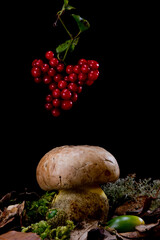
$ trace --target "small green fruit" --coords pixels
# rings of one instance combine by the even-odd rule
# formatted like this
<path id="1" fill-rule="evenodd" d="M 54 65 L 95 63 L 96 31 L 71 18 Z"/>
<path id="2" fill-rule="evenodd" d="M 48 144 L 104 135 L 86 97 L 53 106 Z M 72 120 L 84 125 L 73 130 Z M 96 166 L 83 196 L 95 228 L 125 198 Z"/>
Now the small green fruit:
<path id="1" fill-rule="evenodd" d="M 135 227 L 139 225 L 145 224 L 142 218 L 138 217 L 139 216 L 129 215 L 121 215 L 123 216 L 119 216 L 114 218 L 107 222 L 107 226 L 105 227 L 108 227 L 113 228 L 119 232 L 129 232 L 134 231 Z"/>

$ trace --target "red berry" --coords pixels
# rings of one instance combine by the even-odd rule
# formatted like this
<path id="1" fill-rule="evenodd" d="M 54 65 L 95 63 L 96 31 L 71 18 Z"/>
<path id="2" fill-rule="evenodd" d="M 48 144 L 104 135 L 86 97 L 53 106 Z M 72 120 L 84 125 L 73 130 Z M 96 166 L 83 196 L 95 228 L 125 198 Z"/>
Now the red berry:
<path id="1" fill-rule="evenodd" d="M 85 82 L 83 81 L 79 81 L 76 83 L 80 86 L 84 85 Z"/>
<path id="2" fill-rule="evenodd" d="M 37 67 L 41 67 L 43 65 L 43 61 L 40 59 L 38 59 L 35 64 Z"/>
<path id="3" fill-rule="evenodd" d="M 64 79 L 66 81 L 70 80 L 69 79 L 68 76 L 65 76 Z"/>
<path id="4" fill-rule="evenodd" d="M 81 69 L 80 65 L 75 65 L 73 68 L 73 72 L 77 74 L 79 74 L 81 71 Z"/>
<path id="5" fill-rule="evenodd" d="M 49 65 L 45 63 L 45 65 L 44 63 L 41 67 L 42 72 L 45 73 L 49 71 Z"/>
<path id="6" fill-rule="evenodd" d="M 35 83 L 39 83 L 43 81 L 42 80 L 40 77 L 35 77 L 34 79 Z"/>
<path id="7" fill-rule="evenodd" d="M 34 77 L 40 77 L 41 75 L 41 69 L 38 67 L 33 67 L 31 70 L 31 75 Z"/>
<path id="8" fill-rule="evenodd" d="M 74 82 L 77 80 L 77 74 L 73 73 L 71 73 L 71 75 L 70 73 L 68 77 L 69 81 Z"/>
<path id="9" fill-rule="evenodd" d="M 78 94 L 74 92 L 72 98 L 70 99 L 74 102 L 76 102 L 78 98 Z"/>
<path id="10" fill-rule="evenodd" d="M 71 74 L 73 71 L 73 65 L 68 65 L 66 68 L 66 72 L 67 74 Z"/>
<path id="11" fill-rule="evenodd" d="M 76 92 L 78 89 L 78 88 L 77 84 L 73 83 L 69 83 L 68 85 L 68 89 L 72 91 L 72 92 Z"/>
<path id="12" fill-rule="evenodd" d="M 59 62 L 60 61 L 56 58 L 51 58 L 49 62 L 50 66 L 53 67 L 57 67 L 57 66 Z"/>
<path id="13" fill-rule="evenodd" d="M 56 74 L 54 77 L 54 81 L 56 82 L 60 82 L 58 81 L 62 80 L 62 75 L 60 74 Z"/>
<path id="14" fill-rule="evenodd" d="M 45 107 L 47 110 L 51 110 L 53 106 L 52 105 L 51 103 L 47 103 L 46 102 Z"/>
<path id="15" fill-rule="evenodd" d="M 72 96 L 72 95 L 71 91 L 67 89 L 63 89 L 61 93 L 61 95 L 62 99 L 67 100 L 69 100 Z"/>
<path id="16" fill-rule="evenodd" d="M 46 74 L 43 78 L 43 82 L 46 84 L 47 84 L 51 83 L 52 79 L 51 76 L 47 75 Z"/>
<path id="17" fill-rule="evenodd" d="M 78 76 L 78 80 L 81 81 L 85 81 L 87 78 L 87 74 L 83 73 L 80 73 Z"/>
<path id="18" fill-rule="evenodd" d="M 90 69 L 91 68 L 87 65 L 89 64 L 83 64 L 81 67 L 81 72 L 86 73 L 86 74 L 89 73 Z"/>
<path id="19" fill-rule="evenodd" d="M 94 82 L 95 81 L 88 80 L 84 83 L 86 83 L 86 85 L 91 86 Z"/>
<path id="20" fill-rule="evenodd" d="M 61 108 L 64 110 L 70 110 L 72 108 L 73 102 L 70 100 L 62 100 L 61 104 Z"/>
<path id="21" fill-rule="evenodd" d="M 87 60 L 85 59 L 80 59 L 78 62 L 79 65 L 87 64 Z"/>
<path id="22" fill-rule="evenodd" d="M 61 103 L 61 100 L 57 98 L 53 99 L 52 103 L 54 107 L 59 107 Z"/>
<path id="23" fill-rule="evenodd" d="M 46 59 L 50 60 L 50 59 L 54 57 L 54 53 L 51 51 L 47 51 L 45 54 Z"/>
<path id="24" fill-rule="evenodd" d="M 52 83 L 50 83 L 49 88 L 51 91 L 52 91 L 57 88 L 57 84 L 54 82 Z"/>
<path id="25" fill-rule="evenodd" d="M 76 92 L 81 93 L 82 91 L 82 86 L 78 86 L 78 91 Z"/>
<path id="26" fill-rule="evenodd" d="M 54 117 L 58 117 L 60 114 L 61 113 L 59 108 L 54 108 L 51 112 Z"/>
<path id="27" fill-rule="evenodd" d="M 63 89 L 67 87 L 67 82 L 63 80 L 60 80 L 58 83 L 58 87 L 59 89 Z"/>
<path id="28" fill-rule="evenodd" d="M 56 74 L 56 70 L 54 68 L 50 68 L 48 71 L 48 75 L 52 77 Z"/>
<path id="29" fill-rule="evenodd" d="M 52 91 L 52 96 L 55 98 L 59 98 L 61 95 L 61 91 L 57 88 Z"/>
<path id="30" fill-rule="evenodd" d="M 46 101 L 49 102 L 53 101 L 52 100 L 52 95 L 50 94 L 49 93 L 46 97 Z"/>
<path id="31" fill-rule="evenodd" d="M 99 71 L 97 70 L 93 70 L 89 72 L 88 76 L 88 80 L 94 81 L 98 78 L 99 74 Z"/>
<path id="32" fill-rule="evenodd" d="M 63 63 L 59 63 L 56 68 L 58 72 L 62 72 L 64 69 L 64 64 Z"/>
<path id="33" fill-rule="evenodd" d="M 32 67 L 36 67 L 36 63 L 38 60 L 39 59 L 34 59 L 32 62 Z"/>
<path id="34" fill-rule="evenodd" d="M 97 61 L 93 60 L 88 60 L 88 63 L 91 69 L 94 70 L 98 69 L 99 67 L 99 63 Z"/>

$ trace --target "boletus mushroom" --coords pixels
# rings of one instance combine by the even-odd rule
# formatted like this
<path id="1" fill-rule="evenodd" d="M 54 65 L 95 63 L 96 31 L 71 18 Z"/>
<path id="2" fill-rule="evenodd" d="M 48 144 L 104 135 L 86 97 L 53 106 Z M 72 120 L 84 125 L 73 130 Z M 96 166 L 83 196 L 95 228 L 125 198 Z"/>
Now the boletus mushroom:
<path id="1" fill-rule="evenodd" d="M 98 146 L 78 145 L 80 146 L 63 146 L 54 148 L 43 156 L 38 165 L 36 171 L 36 175 L 37 181 L 39 185 L 42 189 L 46 191 L 57 190 L 59 192 L 53 201 L 53 208 L 62 209 L 67 213 L 69 219 L 77 222 L 89 219 L 94 219 L 98 220 L 102 222 L 106 221 L 108 216 L 109 206 L 107 197 L 103 191 L 99 186 L 104 183 L 116 181 L 119 177 L 120 172 L 118 164 L 114 156 L 103 148 Z"/>

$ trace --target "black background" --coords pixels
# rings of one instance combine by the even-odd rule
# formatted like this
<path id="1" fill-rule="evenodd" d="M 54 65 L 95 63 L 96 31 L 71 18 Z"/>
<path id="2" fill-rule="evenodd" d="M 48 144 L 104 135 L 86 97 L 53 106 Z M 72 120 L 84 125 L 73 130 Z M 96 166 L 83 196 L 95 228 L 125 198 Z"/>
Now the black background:
<path id="1" fill-rule="evenodd" d="M 53 50 L 68 38 L 60 23 L 54 29 L 53 24 L 56 19 L 56 13 L 61 9 L 63 1 L 55 0 L 51 2 L 42 3 L 38 1 L 33 3 L 11 3 L 4 7 L 5 15 L 5 20 L 2 26 L 1 45 L 1 107 L 1 148 L 0 171 L 0 189 L 1 193 L 16 189 L 33 188 L 38 188 L 35 176 L 36 167 L 41 157 L 54 147 L 69 144 L 75 145 L 80 144 L 97 145 L 103 147 L 113 154 L 119 163 L 122 177 L 130 173 L 136 173 L 138 177 L 148 177 L 159 178 L 159 103 L 159 90 L 158 86 L 159 74 L 159 43 L 158 34 L 159 28 L 158 23 L 157 6 L 130 2 L 130 3 L 109 2 L 101 1 L 97 2 L 80 0 L 69 2 L 77 8 L 74 12 L 87 19 L 91 25 L 90 29 L 82 34 L 80 41 L 74 52 L 67 62 L 74 65 L 80 58 L 95 59 L 100 63 L 100 77 L 93 85 L 83 90 L 78 101 L 71 110 L 64 113 L 59 118 L 54 118 L 44 109 L 44 105 L 47 88 L 43 85 L 35 84 L 30 74 L 32 60 L 36 58 L 44 59 L 45 51 Z M 66 20 L 71 31 L 72 21 L 68 11 Z M 73 24 L 74 32 L 77 27 Z"/>

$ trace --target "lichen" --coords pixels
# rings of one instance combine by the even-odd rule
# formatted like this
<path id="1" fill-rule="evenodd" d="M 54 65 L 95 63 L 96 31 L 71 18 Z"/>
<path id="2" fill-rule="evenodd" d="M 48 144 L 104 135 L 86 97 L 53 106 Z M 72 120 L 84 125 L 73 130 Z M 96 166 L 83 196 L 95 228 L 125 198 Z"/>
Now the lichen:
<path id="1" fill-rule="evenodd" d="M 128 175 L 127 177 L 123 178 L 119 178 L 116 182 L 112 183 L 108 183 L 101 186 L 103 190 L 107 196 L 109 201 L 110 209 L 116 208 L 126 201 L 129 200 L 134 199 L 139 196 L 143 196 L 154 197 L 156 196 L 156 199 L 153 199 L 150 209 L 150 210 L 154 210 L 155 208 L 160 207 L 160 191 L 157 190 L 160 190 L 160 179 L 156 179 L 154 180 L 151 178 L 140 179 L 136 179 L 136 175 L 134 174 L 132 175 Z"/>

